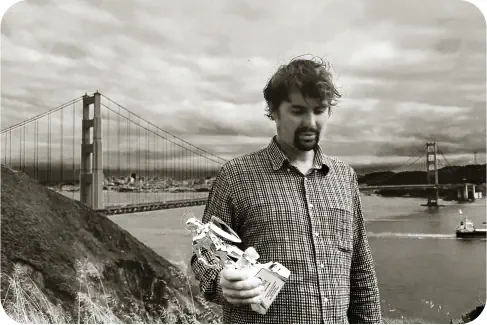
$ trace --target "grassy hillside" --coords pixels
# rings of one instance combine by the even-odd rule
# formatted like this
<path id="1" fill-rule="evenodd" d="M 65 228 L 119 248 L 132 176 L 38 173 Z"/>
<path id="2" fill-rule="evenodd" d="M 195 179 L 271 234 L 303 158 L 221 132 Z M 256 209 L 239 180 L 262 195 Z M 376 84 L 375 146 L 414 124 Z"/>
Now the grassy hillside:
<path id="1" fill-rule="evenodd" d="M 198 289 L 190 283 L 180 270 L 110 220 L 79 204 L 38 184 L 26 175 L 2 166 L 1 185 L 1 292 L 2 304 L 7 313 L 18 322 L 97 323 L 206 323 L 218 320 L 219 314 L 214 314 L 201 297 L 197 297 Z"/>

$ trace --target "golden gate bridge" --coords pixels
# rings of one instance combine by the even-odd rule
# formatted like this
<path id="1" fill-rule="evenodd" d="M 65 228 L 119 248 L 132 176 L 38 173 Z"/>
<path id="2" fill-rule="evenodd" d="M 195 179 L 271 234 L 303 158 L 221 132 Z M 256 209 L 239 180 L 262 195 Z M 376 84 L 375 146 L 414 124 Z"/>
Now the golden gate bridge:
<path id="1" fill-rule="evenodd" d="M 82 203 L 103 214 L 118 214 L 201 205 L 205 205 L 212 182 L 226 159 L 213 154 L 208 150 L 194 145 L 162 129 L 97 91 L 90 95 L 81 96 L 46 112 L 1 130 L 1 163 L 13 169 L 20 170 L 47 187 Z M 471 192 L 475 193 L 475 184 L 440 184 L 438 177 L 438 170 L 442 162 L 438 157 L 442 155 L 445 167 L 450 165 L 435 142 L 427 142 L 424 151 L 419 151 L 395 171 L 409 170 L 426 171 L 425 183 L 415 184 L 381 185 L 390 176 L 381 176 L 360 186 L 361 191 L 396 189 L 425 189 L 429 191 L 426 207 L 438 207 L 438 192 L 442 189 L 458 189 L 458 199 L 469 199 Z"/>

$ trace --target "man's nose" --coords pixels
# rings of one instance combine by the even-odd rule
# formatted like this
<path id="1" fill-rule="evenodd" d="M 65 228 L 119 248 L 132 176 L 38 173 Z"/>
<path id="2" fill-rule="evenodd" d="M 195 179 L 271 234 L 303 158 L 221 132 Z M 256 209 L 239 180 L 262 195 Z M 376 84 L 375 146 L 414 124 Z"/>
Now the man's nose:
<path id="1" fill-rule="evenodd" d="M 316 119 L 314 113 L 307 113 L 309 114 L 305 114 L 303 124 L 303 126 L 314 129 L 316 129 Z"/>

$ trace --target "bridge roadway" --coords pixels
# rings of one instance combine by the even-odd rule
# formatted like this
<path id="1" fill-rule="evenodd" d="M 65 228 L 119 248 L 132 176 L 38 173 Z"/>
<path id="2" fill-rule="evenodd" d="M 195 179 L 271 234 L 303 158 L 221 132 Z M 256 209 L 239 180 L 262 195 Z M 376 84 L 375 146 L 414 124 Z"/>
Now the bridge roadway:
<path id="1" fill-rule="evenodd" d="M 133 213 L 177 208 L 206 205 L 207 198 L 196 198 L 194 199 L 189 199 L 142 203 L 136 204 L 130 204 L 115 206 L 117 205 L 110 206 L 97 210 L 98 213 L 105 215 L 109 215 L 128 214 Z M 411 185 L 385 185 L 375 186 L 363 185 L 358 187 L 362 191 L 376 190 L 387 189 L 433 189 L 437 186 L 434 184 L 413 184 Z M 460 187 L 466 184 L 439 184 L 438 189 L 451 189 Z"/>
<path id="2" fill-rule="evenodd" d="M 116 205 L 106 207 L 103 209 L 95 210 L 99 213 L 103 215 L 112 215 L 125 214 L 158 210 L 179 208 L 193 206 L 197 206 L 206 205 L 207 198 L 197 198 L 195 199 L 189 199 L 177 200 L 154 202 L 148 202 L 136 204 L 129 204 L 116 206 Z"/>
<path id="3" fill-rule="evenodd" d="M 464 184 L 437 184 L 439 185 L 431 184 L 413 184 L 409 185 L 380 185 L 376 186 L 372 185 L 365 185 L 359 186 L 360 191 L 370 190 L 393 189 L 433 189 L 437 187 L 439 189 L 453 189 L 466 185 Z"/>

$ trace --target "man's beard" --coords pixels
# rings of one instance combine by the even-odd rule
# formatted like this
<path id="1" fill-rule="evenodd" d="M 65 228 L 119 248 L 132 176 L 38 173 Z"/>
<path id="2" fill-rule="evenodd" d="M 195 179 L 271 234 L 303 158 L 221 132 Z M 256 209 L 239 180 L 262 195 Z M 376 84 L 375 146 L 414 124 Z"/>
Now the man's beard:
<path id="1" fill-rule="evenodd" d="M 309 151 L 315 149 L 318 144 L 319 140 L 319 132 L 316 130 L 308 128 L 302 127 L 304 128 L 299 128 L 295 131 L 294 140 L 294 147 L 299 150 L 302 151 Z M 310 134 L 305 137 L 302 136 L 305 134 Z"/>

